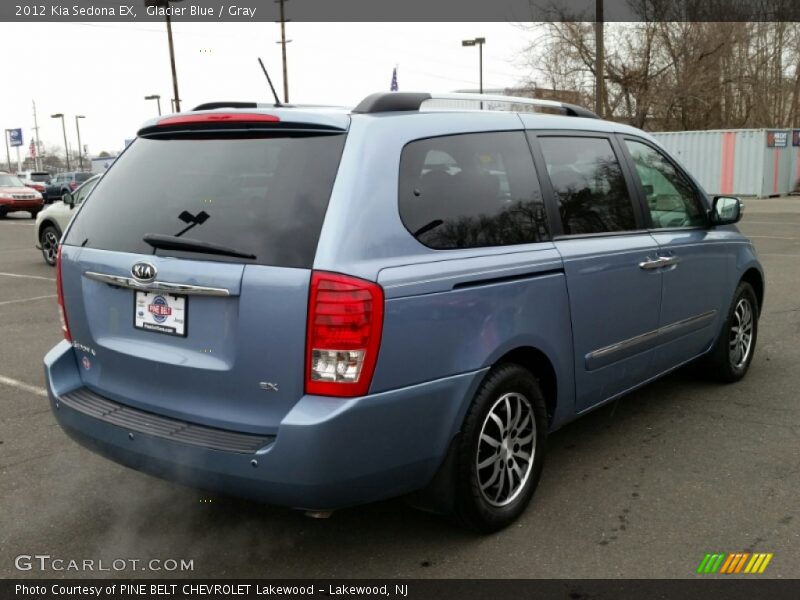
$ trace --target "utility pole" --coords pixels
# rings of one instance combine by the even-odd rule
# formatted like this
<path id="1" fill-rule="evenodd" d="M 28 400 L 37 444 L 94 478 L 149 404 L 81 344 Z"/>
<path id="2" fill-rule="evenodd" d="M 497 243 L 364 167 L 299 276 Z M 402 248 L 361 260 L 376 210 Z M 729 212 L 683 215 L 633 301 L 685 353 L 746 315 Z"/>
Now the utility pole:
<path id="1" fill-rule="evenodd" d="M 284 5 L 289 0 L 275 0 L 279 5 L 281 32 L 281 41 L 277 42 L 282 45 L 282 60 L 283 76 L 284 98 L 284 103 L 289 103 L 288 80 L 288 75 L 287 58 L 286 45 L 292 41 L 290 40 L 286 40 L 285 23 L 286 23 Z"/>
<path id="2" fill-rule="evenodd" d="M 34 146 L 36 150 L 36 155 L 34 161 L 35 169 L 39 171 L 42 167 L 41 162 L 41 144 L 39 138 L 39 130 L 36 106 L 35 101 L 32 101 L 33 108 L 34 126 L 34 133 L 35 131 L 34 140 Z"/>
<path id="3" fill-rule="evenodd" d="M 605 93 L 604 78 L 604 43 L 603 22 L 604 18 L 603 13 L 603 0 L 596 0 L 595 39 L 596 44 L 595 69 L 595 113 L 601 118 L 603 118 L 604 100 Z"/>
<path id="4" fill-rule="evenodd" d="M 171 67 L 173 83 L 173 90 L 175 101 L 175 112 L 180 112 L 180 99 L 178 89 L 178 84 L 176 71 L 175 58 L 171 22 L 171 18 L 167 12 L 166 21 Z"/>

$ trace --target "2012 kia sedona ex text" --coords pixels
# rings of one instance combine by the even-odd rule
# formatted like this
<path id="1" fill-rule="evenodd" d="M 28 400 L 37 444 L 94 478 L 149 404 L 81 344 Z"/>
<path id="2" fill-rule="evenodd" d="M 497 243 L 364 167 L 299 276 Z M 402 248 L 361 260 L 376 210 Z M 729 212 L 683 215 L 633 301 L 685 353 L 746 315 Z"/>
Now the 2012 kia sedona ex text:
<path id="1" fill-rule="evenodd" d="M 148 122 L 97 184 L 64 233 L 57 263 L 58 296 L 65 338 L 44 357 L 52 412 L 65 431 L 84 446 L 124 465 L 192 486 L 311 511 L 324 511 L 404 495 L 418 505 L 454 515 L 465 525 L 483 531 L 498 530 L 519 516 L 533 496 L 543 466 L 548 432 L 693 360 L 722 383 L 743 378 L 754 356 L 765 278 L 752 245 L 735 227 L 744 209 L 736 197 L 710 197 L 646 132 L 599 119 L 583 108 L 555 102 L 505 97 L 392 93 L 369 96 L 353 110 L 218 102 Z"/>

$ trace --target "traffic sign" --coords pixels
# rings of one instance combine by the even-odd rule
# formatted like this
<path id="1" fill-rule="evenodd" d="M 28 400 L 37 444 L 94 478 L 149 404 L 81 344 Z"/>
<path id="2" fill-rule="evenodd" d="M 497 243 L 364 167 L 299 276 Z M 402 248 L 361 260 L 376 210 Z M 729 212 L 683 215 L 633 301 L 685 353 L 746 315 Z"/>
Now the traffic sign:
<path id="1" fill-rule="evenodd" d="M 9 142 L 10 146 L 14 147 L 23 146 L 23 140 L 22 131 L 21 127 L 16 129 L 9 129 L 8 132 Z"/>

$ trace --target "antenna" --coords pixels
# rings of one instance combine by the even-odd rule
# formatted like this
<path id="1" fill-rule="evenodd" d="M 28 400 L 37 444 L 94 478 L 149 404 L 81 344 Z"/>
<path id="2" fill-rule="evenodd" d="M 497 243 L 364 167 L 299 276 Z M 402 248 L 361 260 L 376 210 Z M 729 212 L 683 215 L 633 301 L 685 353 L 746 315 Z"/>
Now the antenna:
<path id="1" fill-rule="evenodd" d="M 261 58 L 259 56 L 258 61 L 265 75 L 275 100 L 275 107 L 281 107 L 282 105 L 276 92 L 266 68 Z"/>

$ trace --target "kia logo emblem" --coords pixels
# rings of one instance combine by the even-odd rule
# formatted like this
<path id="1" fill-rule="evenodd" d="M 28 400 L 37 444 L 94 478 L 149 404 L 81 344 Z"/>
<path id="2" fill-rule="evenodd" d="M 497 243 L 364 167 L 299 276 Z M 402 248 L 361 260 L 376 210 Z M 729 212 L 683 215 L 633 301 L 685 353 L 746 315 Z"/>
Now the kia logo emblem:
<path id="1" fill-rule="evenodd" d="M 146 283 L 151 282 L 156 278 L 157 270 L 153 264 L 146 262 L 138 262 L 133 265 L 131 269 L 131 273 L 136 280 Z"/>

